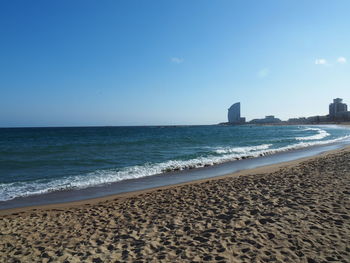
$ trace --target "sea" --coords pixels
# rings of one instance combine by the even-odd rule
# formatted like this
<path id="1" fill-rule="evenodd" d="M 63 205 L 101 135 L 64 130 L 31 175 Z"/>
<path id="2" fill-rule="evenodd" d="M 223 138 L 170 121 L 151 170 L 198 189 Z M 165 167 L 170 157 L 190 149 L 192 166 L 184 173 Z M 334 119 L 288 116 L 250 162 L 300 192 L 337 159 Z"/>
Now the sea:
<path id="1" fill-rule="evenodd" d="M 230 126 L 211 125 L 209 126 L 164 126 L 130 127 L 74 127 L 52 128 L 0 128 L 0 203 L 35 196 L 43 196 L 47 194 L 93 188 L 98 190 L 100 186 L 114 185 L 116 189 L 119 182 L 135 181 L 154 176 L 158 178 L 169 178 L 173 174 L 180 172 L 182 177 L 186 177 L 186 171 L 201 169 L 227 163 L 236 163 L 248 159 L 256 159 L 266 156 L 272 156 L 279 153 L 312 148 L 317 146 L 330 145 L 350 144 L 350 128 L 334 125 L 310 126 L 256 126 L 252 125 Z M 213 172 L 212 176 L 218 175 Z"/>

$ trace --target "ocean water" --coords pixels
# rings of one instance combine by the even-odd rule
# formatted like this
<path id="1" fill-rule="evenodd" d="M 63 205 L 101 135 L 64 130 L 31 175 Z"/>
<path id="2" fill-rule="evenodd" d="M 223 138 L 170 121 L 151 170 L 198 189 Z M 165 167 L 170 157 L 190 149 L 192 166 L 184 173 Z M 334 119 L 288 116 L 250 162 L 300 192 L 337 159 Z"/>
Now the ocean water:
<path id="1" fill-rule="evenodd" d="M 0 129 L 0 201 L 6 201 L 21 197 L 44 194 L 51 192 L 92 187 L 132 179 L 155 175 L 163 174 L 174 171 L 198 168 L 246 158 L 252 158 L 280 152 L 320 145 L 350 141 L 350 129 L 336 126 L 252 126 L 219 126 L 133 127 L 90 127 L 68 128 L 18 128 Z"/>

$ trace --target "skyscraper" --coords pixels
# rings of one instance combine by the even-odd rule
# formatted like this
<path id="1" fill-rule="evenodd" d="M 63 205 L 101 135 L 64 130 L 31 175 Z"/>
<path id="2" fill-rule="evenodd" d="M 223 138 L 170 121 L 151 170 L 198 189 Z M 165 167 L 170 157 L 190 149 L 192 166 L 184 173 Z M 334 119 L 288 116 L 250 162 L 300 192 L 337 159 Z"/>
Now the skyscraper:
<path id="1" fill-rule="evenodd" d="M 241 118 L 240 107 L 240 102 L 238 102 L 234 104 L 228 109 L 228 122 L 232 124 L 236 124 L 243 123 L 245 122 L 245 118 Z"/>
<path id="2" fill-rule="evenodd" d="M 329 105 L 329 114 L 331 118 L 337 115 L 338 112 L 346 112 L 347 110 L 347 104 L 343 103 L 341 98 L 337 98 L 332 101 L 334 102 Z"/>

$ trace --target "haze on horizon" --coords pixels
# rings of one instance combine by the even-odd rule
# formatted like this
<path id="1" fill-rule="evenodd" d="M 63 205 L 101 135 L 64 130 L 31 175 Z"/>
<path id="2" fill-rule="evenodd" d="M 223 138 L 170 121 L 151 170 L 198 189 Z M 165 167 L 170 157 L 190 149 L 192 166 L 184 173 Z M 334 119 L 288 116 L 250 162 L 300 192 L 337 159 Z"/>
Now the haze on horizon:
<path id="1" fill-rule="evenodd" d="M 241 101 L 241 113 L 247 120 L 272 115 L 284 120 L 293 117 L 325 115 L 333 98 L 340 97 L 350 106 L 350 48 L 349 20 L 350 0 L 327 1 L 323 0 L 210 1 L 205 0 L 177 1 L 82 1 L 34 1 L 16 0 L 0 2 L 0 27 L 2 39 L 0 43 L 0 127 L 45 126 L 128 125 L 212 124 L 226 121 L 228 108 L 235 102 Z"/>

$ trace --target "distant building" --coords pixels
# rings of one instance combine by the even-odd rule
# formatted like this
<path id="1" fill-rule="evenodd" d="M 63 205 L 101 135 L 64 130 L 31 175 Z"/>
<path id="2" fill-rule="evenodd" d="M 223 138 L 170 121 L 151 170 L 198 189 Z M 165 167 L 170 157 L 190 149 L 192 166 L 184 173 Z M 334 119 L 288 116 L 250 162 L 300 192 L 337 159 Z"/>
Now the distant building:
<path id="1" fill-rule="evenodd" d="M 298 118 L 292 118 L 288 119 L 287 123 L 288 121 L 288 123 L 299 124 L 303 124 L 307 122 L 307 119 L 304 117 L 300 117 Z"/>
<path id="2" fill-rule="evenodd" d="M 350 111 L 348 111 L 347 104 L 343 103 L 343 100 L 340 98 L 335 98 L 337 99 L 333 99 L 333 102 L 329 104 L 329 114 L 327 115 L 319 116 L 313 116 L 306 118 L 292 118 L 287 121 L 288 123 L 295 124 L 312 123 L 310 124 L 325 123 L 339 122 L 346 121 L 350 121 Z"/>
<path id="3" fill-rule="evenodd" d="M 334 102 L 329 105 L 329 115 L 333 120 L 337 115 L 338 113 L 343 112 L 347 112 L 347 104 L 343 103 L 341 98 L 337 98 L 332 101 Z"/>
<path id="4" fill-rule="evenodd" d="M 333 120 L 338 121 L 350 121 L 350 111 L 343 111 L 341 112 L 337 112 L 333 119 Z"/>
<path id="5" fill-rule="evenodd" d="M 280 123 L 281 121 L 281 120 L 277 118 L 276 119 L 274 115 L 269 115 L 267 116 L 263 119 L 254 119 L 250 121 L 250 123 L 255 124 L 271 124 Z"/>
<path id="6" fill-rule="evenodd" d="M 287 121 L 283 122 L 277 118 L 273 115 L 269 115 L 262 119 L 254 119 L 249 122 L 251 124 L 296 124 L 314 124 L 323 123 L 346 122 L 350 122 L 350 111 L 348 111 L 347 104 L 343 103 L 343 99 L 339 98 L 335 98 L 337 99 L 333 99 L 333 102 L 329 104 L 329 115 L 307 117 L 291 118 Z M 245 118 L 240 117 L 240 102 L 239 102 L 232 105 L 228 110 L 228 123 L 222 123 L 222 125 L 233 124 L 240 124 L 245 123 Z"/>
<path id="7" fill-rule="evenodd" d="M 328 122 L 330 121 L 329 116 L 310 116 L 312 117 L 308 117 L 307 120 L 308 123 L 315 123 Z"/>
<path id="8" fill-rule="evenodd" d="M 228 109 L 228 122 L 231 124 L 238 124 L 245 123 L 245 118 L 243 118 L 241 117 L 240 106 L 240 102 L 238 102 L 234 104 Z"/>

